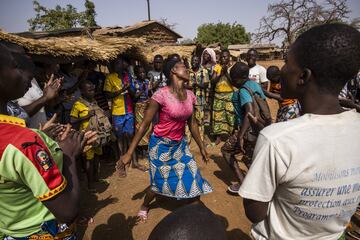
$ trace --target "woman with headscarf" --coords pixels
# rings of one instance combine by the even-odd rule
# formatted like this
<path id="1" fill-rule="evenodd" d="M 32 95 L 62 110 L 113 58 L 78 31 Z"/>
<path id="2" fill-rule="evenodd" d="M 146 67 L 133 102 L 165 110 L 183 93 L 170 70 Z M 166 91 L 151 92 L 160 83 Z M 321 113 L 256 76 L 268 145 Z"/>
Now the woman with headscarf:
<path id="1" fill-rule="evenodd" d="M 210 79 L 212 78 L 214 72 L 214 68 L 216 64 L 216 55 L 215 51 L 211 48 L 205 48 L 201 55 L 201 67 L 207 71 L 207 78 Z M 212 108 L 214 95 L 214 89 L 211 85 L 208 92 L 207 90 L 205 98 L 207 103 L 204 109 L 204 126 L 210 126 L 212 112 Z"/>
<path id="2" fill-rule="evenodd" d="M 216 54 L 214 50 L 210 48 L 205 48 L 203 52 L 202 51 L 201 60 L 201 66 L 209 71 L 209 79 L 212 75 L 214 67 L 216 64 Z"/>
<path id="3" fill-rule="evenodd" d="M 205 146 L 201 139 L 197 122 L 195 118 L 194 109 L 196 98 L 193 92 L 185 88 L 185 83 L 189 81 L 189 71 L 180 60 L 171 59 L 165 63 L 164 69 L 164 73 L 169 81 L 169 85 L 158 90 L 152 97 L 149 102 L 149 106 L 145 114 L 144 120 L 136 134 L 126 154 L 122 156 L 116 167 L 120 169 L 131 162 L 131 156 L 150 125 L 155 115 L 159 113 L 159 121 L 154 126 L 154 131 L 149 140 L 150 186 L 145 196 L 144 201 L 138 214 L 138 223 L 144 223 L 147 219 L 150 204 L 157 194 L 181 200 L 188 200 L 188 202 L 196 202 L 200 201 L 200 196 L 212 192 L 212 188 L 208 182 L 202 177 L 193 156 L 190 152 L 188 142 L 184 135 L 186 122 L 199 148 L 204 161 L 207 162 L 208 158 Z"/>

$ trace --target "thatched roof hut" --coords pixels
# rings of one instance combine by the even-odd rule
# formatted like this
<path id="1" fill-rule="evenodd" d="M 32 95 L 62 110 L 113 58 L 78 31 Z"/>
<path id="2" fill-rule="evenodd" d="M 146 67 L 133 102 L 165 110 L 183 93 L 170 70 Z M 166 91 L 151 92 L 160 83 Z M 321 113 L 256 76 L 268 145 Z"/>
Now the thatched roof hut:
<path id="1" fill-rule="evenodd" d="M 130 26 L 121 27 L 119 26 L 110 27 L 106 27 L 94 30 L 92 34 L 95 36 L 101 36 L 108 35 L 106 36 L 129 37 L 140 37 L 146 39 L 147 43 L 158 44 L 175 44 L 182 36 L 177 33 L 168 27 L 156 21 L 152 20 L 153 21 L 143 21 Z"/>
<path id="2" fill-rule="evenodd" d="M 122 26 L 102 27 L 80 28 L 73 28 L 60 30 L 50 31 L 24 32 L 14 33 L 17 35 L 23 37 L 37 39 L 41 39 L 55 37 L 72 37 L 86 35 L 98 36 L 119 37 L 141 38 L 145 39 L 147 43 L 156 44 L 162 44 L 166 45 L 175 44 L 182 36 L 167 26 L 163 24 L 153 20 L 149 21 L 142 21 L 130 26 Z"/>
<path id="3" fill-rule="evenodd" d="M 194 51 L 196 47 L 196 45 L 169 45 L 167 46 L 154 46 L 150 49 L 146 49 L 146 57 L 149 62 L 152 62 L 155 55 L 159 54 L 163 56 L 165 58 L 169 55 L 177 53 L 178 54 L 182 57 L 188 58 L 190 61 L 191 56 Z"/>
<path id="4" fill-rule="evenodd" d="M 99 36 L 92 38 L 85 36 L 65 37 L 57 38 L 59 37 L 54 37 L 43 39 L 34 39 L 26 38 L 0 31 L 0 40 L 17 44 L 25 48 L 28 54 L 32 56 L 35 60 L 42 61 L 51 61 L 64 62 L 75 61 L 84 59 L 88 59 L 96 61 L 107 62 L 117 57 L 121 54 L 130 56 L 135 59 L 144 60 L 145 58 L 142 52 L 145 41 L 140 38 L 124 38 L 104 36 Z"/>

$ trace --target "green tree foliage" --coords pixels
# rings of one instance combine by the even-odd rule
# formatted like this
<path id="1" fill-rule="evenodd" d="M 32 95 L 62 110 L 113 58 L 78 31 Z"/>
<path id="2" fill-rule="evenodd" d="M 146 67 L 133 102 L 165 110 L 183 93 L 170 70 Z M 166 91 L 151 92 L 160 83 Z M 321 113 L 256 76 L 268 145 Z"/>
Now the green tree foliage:
<path id="1" fill-rule="evenodd" d="M 250 34 L 246 32 L 245 28 L 240 24 L 236 23 L 236 22 L 232 24 L 228 23 L 222 23 L 220 22 L 216 24 L 211 23 L 209 24 L 204 24 L 198 27 L 198 31 L 196 40 L 200 43 L 206 45 L 214 43 L 220 43 L 225 47 L 231 44 L 244 44 L 250 42 Z"/>
<path id="2" fill-rule="evenodd" d="M 96 17 L 95 7 L 94 3 L 88 0 L 85 1 L 85 12 L 77 12 L 77 9 L 70 4 L 66 5 L 66 7 L 62 7 L 58 5 L 53 9 L 48 9 L 41 5 L 38 1 L 34 0 L 33 2 L 34 8 L 35 13 L 36 11 L 36 16 L 28 20 L 29 26 L 30 26 L 29 31 L 35 31 L 39 30 L 44 31 L 48 31 L 65 29 L 82 26 L 85 27 L 89 27 L 96 26 L 95 15 Z"/>
<path id="3" fill-rule="evenodd" d="M 85 10 L 83 14 L 83 16 L 82 25 L 88 27 L 92 27 L 97 26 L 97 24 L 95 20 L 96 13 L 95 9 L 95 5 L 92 1 L 88 0 L 86 0 L 84 6 L 85 4 Z"/>

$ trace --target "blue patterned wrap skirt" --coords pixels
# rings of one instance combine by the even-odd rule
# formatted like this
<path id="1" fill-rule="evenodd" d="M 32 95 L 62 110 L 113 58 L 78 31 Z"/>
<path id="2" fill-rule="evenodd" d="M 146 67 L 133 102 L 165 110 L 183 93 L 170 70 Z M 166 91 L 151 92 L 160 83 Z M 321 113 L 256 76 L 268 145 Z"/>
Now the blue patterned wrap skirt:
<path id="1" fill-rule="evenodd" d="M 185 136 L 179 141 L 172 140 L 167 138 L 158 137 L 152 134 L 149 143 L 149 157 L 150 167 L 149 171 L 150 175 L 150 185 L 151 189 L 154 193 L 179 199 L 193 198 L 212 192 L 212 186 L 204 179 L 202 177 L 192 154 L 191 154 Z"/>

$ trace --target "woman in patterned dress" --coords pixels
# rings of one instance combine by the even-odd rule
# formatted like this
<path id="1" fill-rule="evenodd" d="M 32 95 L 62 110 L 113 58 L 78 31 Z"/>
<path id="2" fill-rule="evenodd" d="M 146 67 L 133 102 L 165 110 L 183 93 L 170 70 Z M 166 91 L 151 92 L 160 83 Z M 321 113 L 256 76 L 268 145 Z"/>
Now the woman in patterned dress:
<path id="1" fill-rule="evenodd" d="M 117 165 L 118 169 L 130 163 L 131 156 L 139 142 L 146 132 L 155 115 L 159 112 L 159 121 L 155 124 L 153 133 L 150 138 L 149 146 L 150 178 L 150 187 L 147 192 L 144 201 L 138 214 L 138 222 L 143 223 L 147 220 L 149 207 L 151 203 L 157 194 L 180 200 L 187 199 L 191 202 L 195 202 L 200 201 L 200 196 L 212 192 L 212 188 L 208 182 L 202 177 L 192 154 L 191 153 L 185 135 L 185 125 L 188 124 L 194 139 L 199 147 L 204 161 L 207 162 L 208 158 L 204 143 L 202 142 L 194 112 L 194 106 L 196 102 L 196 98 L 192 91 L 186 89 L 184 85 L 189 81 L 189 72 L 181 61 L 177 60 L 170 60 L 165 63 L 164 72 L 166 76 L 170 81 L 170 85 L 160 89 L 153 95 L 143 121 L 131 144 L 127 153 L 123 155 Z"/>
<path id="2" fill-rule="evenodd" d="M 149 99 L 151 96 L 151 86 L 150 82 L 146 77 L 146 73 L 144 67 L 140 66 L 136 66 L 135 69 L 136 81 L 134 82 L 135 88 L 135 125 L 136 131 L 138 131 L 142 122 L 143 122 L 145 114 L 145 112 L 147 108 L 149 103 Z M 149 127 L 149 128 L 139 143 L 139 146 L 147 146 L 149 142 L 149 140 L 151 133 L 151 127 Z"/>
<path id="3" fill-rule="evenodd" d="M 212 113 L 212 132 L 216 140 L 215 144 L 218 145 L 221 141 L 220 135 L 228 135 L 232 133 L 235 121 L 235 117 L 233 105 L 231 100 L 233 95 L 234 89 L 230 82 L 229 72 L 231 68 L 230 59 L 230 54 L 229 50 L 223 50 L 221 53 L 221 64 L 217 64 L 214 69 L 214 72 L 211 83 L 214 88 L 214 97 Z"/>

